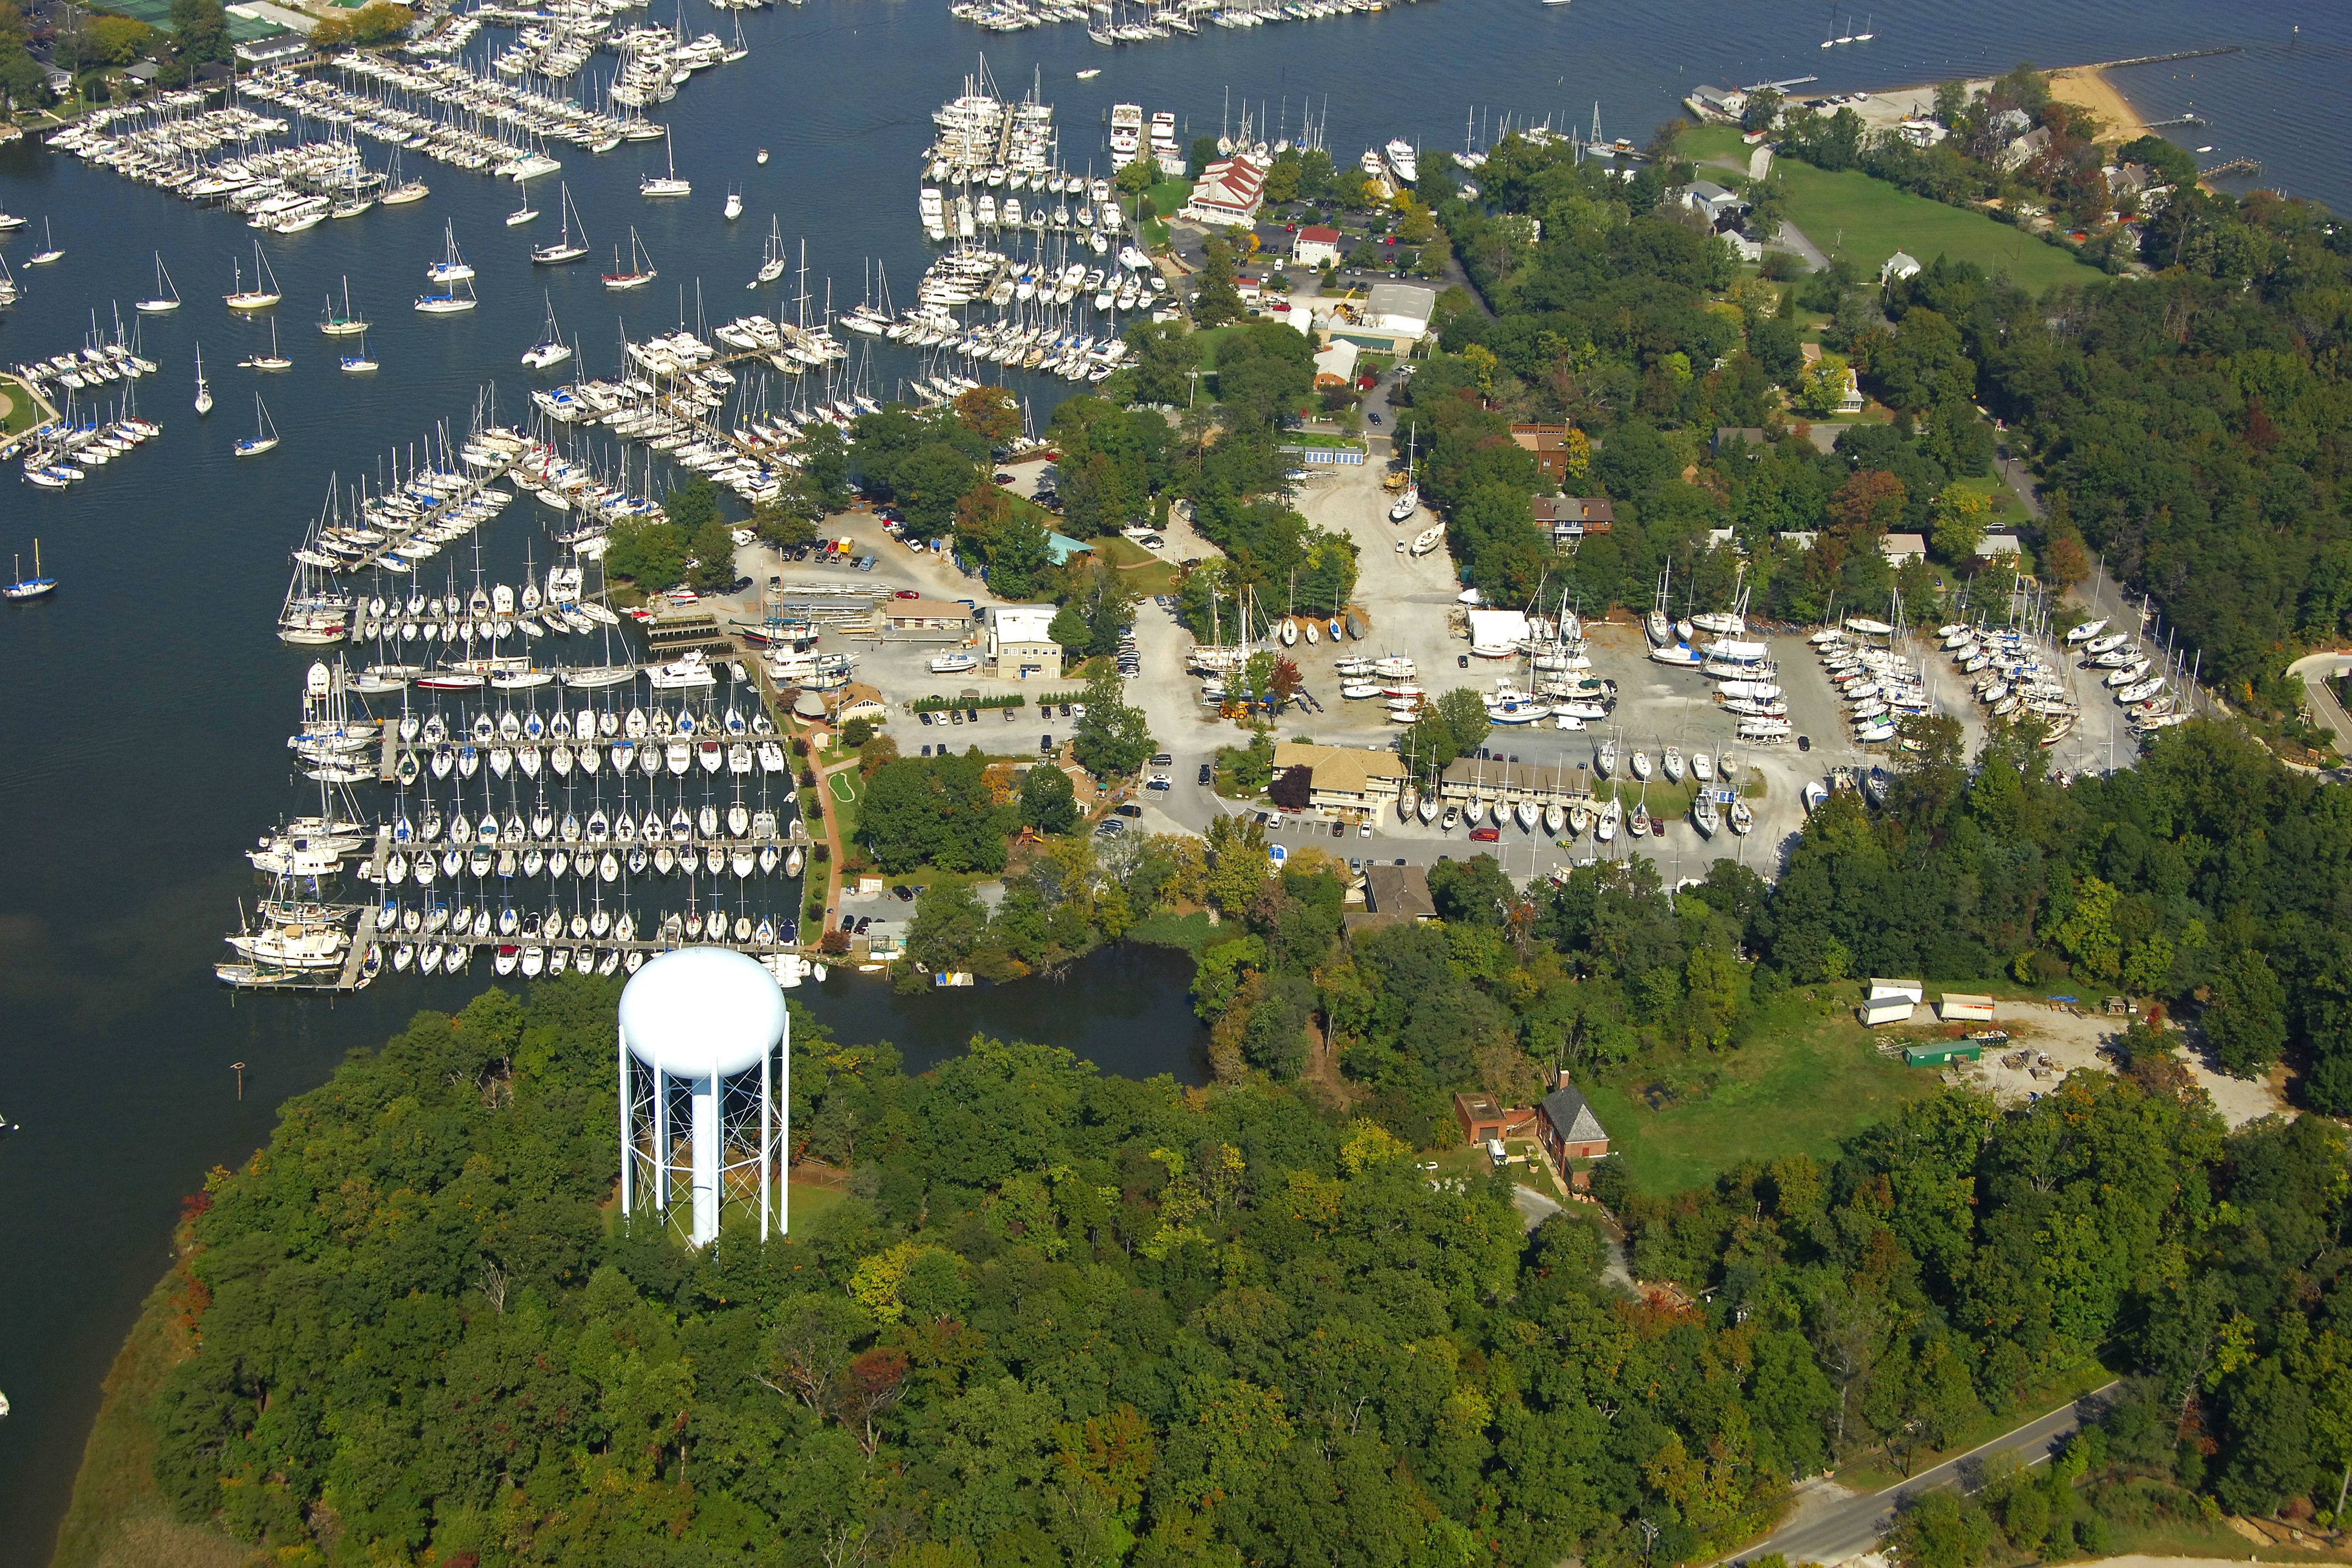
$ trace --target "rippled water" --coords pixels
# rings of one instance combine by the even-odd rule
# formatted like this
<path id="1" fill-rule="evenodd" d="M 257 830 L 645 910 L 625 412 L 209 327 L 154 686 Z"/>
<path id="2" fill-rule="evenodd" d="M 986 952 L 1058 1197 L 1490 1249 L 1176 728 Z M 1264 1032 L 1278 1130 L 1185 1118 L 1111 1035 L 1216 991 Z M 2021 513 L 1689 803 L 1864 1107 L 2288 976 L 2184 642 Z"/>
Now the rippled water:
<path id="1" fill-rule="evenodd" d="M 2121 82 L 2147 115 L 2205 114 L 2214 157 L 2260 157 L 2267 183 L 2341 204 L 2352 192 L 2345 133 L 2347 14 L 2315 4 L 1889 5 L 1870 12 L 1874 44 L 1822 51 L 1823 5 L 1440 0 L 1367 16 L 1105 51 L 1074 27 L 997 38 L 901 0 L 821 0 L 744 19 L 751 58 L 698 77 L 667 110 L 693 200 L 648 205 L 633 188 L 661 146 L 629 143 L 600 159 L 568 151 L 566 174 L 601 258 L 636 224 L 663 276 L 641 294 L 607 296 L 589 263 L 547 274 L 523 259 L 553 220 L 509 231 L 510 186 L 428 165 L 431 200 L 271 241 L 289 374 L 260 380 L 233 365 L 268 332 L 217 303 L 252 237 L 238 222 L 21 145 L 0 153 L 0 207 L 54 224 L 64 262 L 29 269 L 27 230 L 5 243 L 26 300 L 0 322 L 0 363 L 64 352 L 149 290 L 161 247 L 187 307 L 142 324 L 144 351 L 165 367 L 139 395 L 165 436 L 60 496 L 0 476 L 0 552 L 41 551 L 64 585 L 52 603 L 0 610 L 0 1110 L 24 1125 L 0 1145 L 0 1383 L 15 1407 L 0 1429 L 0 1561 L 45 1558 L 110 1355 L 162 1267 L 176 1198 L 266 1137 L 274 1105 L 424 1005 L 454 1005 L 482 982 L 391 980 L 353 999 L 230 998 L 209 977 L 249 878 L 238 851 L 291 800 L 282 744 L 304 658 L 269 638 L 289 548 L 338 473 L 348 482 L 444 419 L 460 430 L 478 388 L 493 382 L 507 416 L 523 412 L 519 353 L 537 336 L 545 289 L 593 370 L 610 369 L 619 327 L 646 335 L 702 312 L 718 321 L 775 292 L 746 293 L 772 212 L 807 247 L 813 294 L 855 302 L 870 257 L 908 290 L 925 262 L 913 195 L 930 112 L 985 51 L 999 81 L 1016 90 L 1035 77 L 1057 109 L 1066 163 L 1109 171 L 1099 129 L 1114 100 L 1174 110 L 1189 138 L 1257 103 L 1278 135 L 1312 99 L 1339 157 L 1394 135 L 1458 147 L 1470 112 L 1589 125 L 1596 98 L 1606 134 L 1643 136 L 1696 83 L 1821 74 L 1822 91 L 2235 43 L 2243 53 L 2127 72 Z M 920 1067 L 982 1029 L 1065 1043 L 1122 1072 L 1201 1074 L 1201 1037 L 1184 1006 L 1181 956 L 1137 951 L 1099 956 L 1064 984 L 901 998 L 845 977 L 805 995 L 847 1037 L 894 1037 Z M 434 320 L 408 309 L 449 220 L 481 274 L 476 313 Z M 310 323 L 346 275 L 384 370 L 364 382 L 344 377 Z M 231 458 L 259 384 L 285 442 L 262 460 Z M 520 508 L 487 531 L 493 574 L 514 581 L 530 531 Z M 189 412 L 191 357 L 200 339 L 219 403 L 208 421 Z M 887 394 L 910 362 L 880 349 L 872 384 Z M 740 224 L 719 217 L 730 182 L 747 193 Z M 1041 420 L 1064 384 L 1028 386 Z"/>

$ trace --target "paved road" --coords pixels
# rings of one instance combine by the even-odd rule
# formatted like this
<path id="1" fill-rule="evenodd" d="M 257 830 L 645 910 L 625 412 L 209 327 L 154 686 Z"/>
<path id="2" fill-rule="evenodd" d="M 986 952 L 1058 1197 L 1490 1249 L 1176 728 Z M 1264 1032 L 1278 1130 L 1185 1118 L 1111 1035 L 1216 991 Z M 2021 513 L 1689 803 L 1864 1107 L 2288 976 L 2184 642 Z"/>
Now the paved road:
<path id="1" fill-rule="evenodd" d="M 2338 754 L 2352 759 L 2352 715 L 2348 715 L 2328 680 L 2352 671 L 2352 654 L 2324 653 L 2307 656 L 2290 664 L 2287 671 L 2304 680 L 2313 719 L 2335 733 Z"/>
<path id="2" fill-rule="evenodd" d="M 2042 1462 L 2052 1457 L 2059 1439 L 2074 1431 L 2086 1416 L 2095 1416 L 2116 1383 L 2111 1383 L 2072 1404 L 2026 1424 L 1990 1442 L 1882 1491 L 1851 1498 L 1815 1513 L 1741 1553 L 1736 1561 L 1743 1562 L 1769 1553 L 1780 1553 L 1792 1563 L 1834 1563 L 1871 1550 L 1892 1523 L 1902 1504 L 1923 1493 L 1957 1484 L 1966 1490 L 1976 1490 L 1985 1461 L 1997 1453 L 2013 1450 L 2025 1466 Z"/>

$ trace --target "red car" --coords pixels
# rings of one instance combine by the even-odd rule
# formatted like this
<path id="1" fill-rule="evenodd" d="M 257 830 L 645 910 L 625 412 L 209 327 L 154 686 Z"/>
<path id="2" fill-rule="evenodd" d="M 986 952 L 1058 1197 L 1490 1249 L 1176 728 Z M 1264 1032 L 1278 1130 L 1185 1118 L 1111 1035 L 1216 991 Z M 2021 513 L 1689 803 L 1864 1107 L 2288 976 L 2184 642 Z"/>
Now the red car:
<path id="1" fill-rule="evenodd" d="M 1498 842 L 1500 836 L 1500 829 L 1492 826 L 1487 826 L 1475 828 L 1469 834 L 1470 840 L 1475 842 Z"/>

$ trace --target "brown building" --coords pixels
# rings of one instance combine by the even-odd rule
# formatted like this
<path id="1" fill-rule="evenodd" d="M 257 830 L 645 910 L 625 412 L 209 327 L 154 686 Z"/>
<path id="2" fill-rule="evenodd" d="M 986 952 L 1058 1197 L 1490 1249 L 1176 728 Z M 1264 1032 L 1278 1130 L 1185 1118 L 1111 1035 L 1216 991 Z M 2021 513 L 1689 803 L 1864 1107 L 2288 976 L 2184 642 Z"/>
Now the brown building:
<path id="1" fill-rule="evenodd" d="M 1556 1163 L 1563 1166 L 1571 1160 L 1600 1158 L 1609 1153 L 1609 1136 L 1581 1093 L 1567 1082 L 1563 1073 L 1559 1085 L 1538 1108 L 1537 1135 Z"/>
<path id="2" fill-rule="evenodd" d="M 1512 426 L 1509 430 L 1514 442 L 1535 456 L 1539 472 L 1549 484 L 1559 484 L 1567 479 L 1570 438 L 1575 427 L 1566 425 L 1523 424 Z"/>
<path id="3" fill-rule="evenodd" d="M 1613 505 L 1607 497 L 1537 496 L 1531 500 L 1531 517 L 1537 528 L 1549 536 L 1556 547 L 1573 542 L 1588 534 L 1609 533 L 1613 526 Z"/>
<path id="4" fill-rule="evenodd" d="M 1457 1093 L 1454 1098 L 1454 1111 L 1466 1142 L 1477 1146 L 1496 1140 L 1526 1136 L 1536 1122 L 1537 1112 L 1530 1107 L 1502 1107 L 1486 1094 Z"/>

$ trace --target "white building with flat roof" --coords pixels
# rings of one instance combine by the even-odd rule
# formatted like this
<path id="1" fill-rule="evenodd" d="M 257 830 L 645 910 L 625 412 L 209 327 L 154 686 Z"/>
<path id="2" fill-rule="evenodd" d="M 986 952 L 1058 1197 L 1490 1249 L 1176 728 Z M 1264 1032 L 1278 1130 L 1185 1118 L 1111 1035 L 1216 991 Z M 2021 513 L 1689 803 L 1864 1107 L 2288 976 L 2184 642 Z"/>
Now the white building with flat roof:
<path id="1" fill-rule="evenodd" d="M 993 674 L 1006 679 L 1026 679 L 1039 674 L 1057 678 L 1061 673 L 1063 649 L 1048 634 L 1057 608 L 1051 605 L 1019 605 L 992 608 L 988 613 L 987 661 Z"/>

